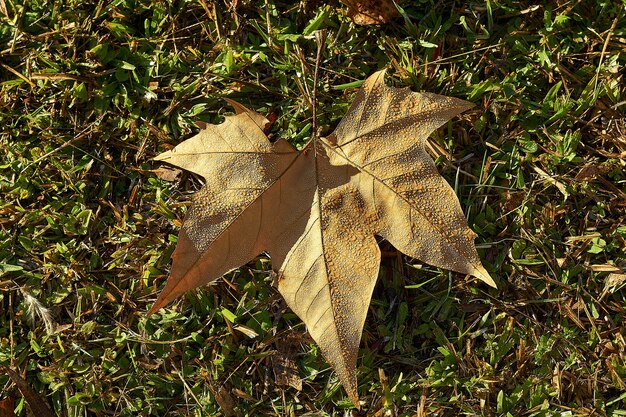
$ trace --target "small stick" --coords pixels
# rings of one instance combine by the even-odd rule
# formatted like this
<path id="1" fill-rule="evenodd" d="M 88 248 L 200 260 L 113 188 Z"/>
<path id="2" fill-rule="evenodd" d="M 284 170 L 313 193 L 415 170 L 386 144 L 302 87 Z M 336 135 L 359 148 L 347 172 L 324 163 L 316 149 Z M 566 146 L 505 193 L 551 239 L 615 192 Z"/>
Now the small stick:
<path id="1" fill-rule="evenodd" d="M 317 52 L 315 64 L 314 78 L 313 82 L 312 105 L 312 118 L 313 140 L 317 139 L 318 135 L 317 128 L 317 89 L 319 73 L 319 69 L 321 58 L 322 51 L 327 37 L 327 31 L 324 29 L 322 30 L 315 31 L 315 36 L 317 44 Z"/>

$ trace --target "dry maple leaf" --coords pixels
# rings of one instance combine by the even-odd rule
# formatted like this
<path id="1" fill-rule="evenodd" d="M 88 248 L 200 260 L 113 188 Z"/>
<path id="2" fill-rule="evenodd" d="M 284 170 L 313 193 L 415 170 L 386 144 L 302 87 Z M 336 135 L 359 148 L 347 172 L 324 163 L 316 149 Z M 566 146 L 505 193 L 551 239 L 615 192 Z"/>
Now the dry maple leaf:
<path id="1" fill-rule="evenodd" d="M 348 15 L 357 25 L 371 25 L 387 23 L 399 15 L 398 10 L 395 5 L 393 0 L 342 0 L 348 7 Z"/>
<path id="2" fill-rule="evenodd" d="M 300 153 L 283 138 L 272 144 L 263 132 L 268 121 L 261 115 L 231 101 L 237 114 L 226 118 L 221 125 L 210 125 L 195 136 L 156 158 L 203 176 L 207 183 L 195 196 L 185 219 L 174 254 L 171 275 L 149 315 L 188 290 L 207 284 L 265 252 L 269 254 L 278 279 L 278 289 L 291 309 L 300 317 L 334 369 L 353 403 L 358 407 L 356 363 L 361 334 L 379 269 L 380 252 L 375 236 L 386 239 L 402 252 L 429 264 L 474 276 L 493 286 L 494 282 L 481 264 L 473 243 L 475 235 L 468 227 L 457 198 L 452 189 L 440 175 L 425 149 L 425 141 L 432 131 L 473 105 L 459 99 L 386 87 L 382 70 L 368 78 L 345 116 L 330 136 L 310 141 Z"/>

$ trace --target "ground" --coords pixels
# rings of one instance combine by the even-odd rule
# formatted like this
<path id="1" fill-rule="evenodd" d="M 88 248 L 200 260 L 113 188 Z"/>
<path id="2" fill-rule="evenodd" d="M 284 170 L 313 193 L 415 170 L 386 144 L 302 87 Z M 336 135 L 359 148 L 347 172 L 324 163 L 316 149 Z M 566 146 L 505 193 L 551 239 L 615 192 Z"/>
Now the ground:
<path id="1" fill-rule="evenodd" d="M 380 416 L 626 416 L 626 79 L 626 5 L 623 1 L 475 2 L 398 1 L 402 14 L 386 25 L 356 26 L 338 1 L 206 0 L 26 1 L 0 0 L 0 365 L 16 370 L 58 416 L 333 416 L 353 412 L 351 403 L 298 318 L 290 312 L 273 286 L 269 260 L 262 257 L 211 286 L 190 293 L 148 319 L 146 314 L 166 280 L 180 225 L 192 194 L 202 185 L 198 178 L 184 172 L 168 182 L 152 157 L 198 132 L 198 122 L 217 123 L 231 110 L 222 98 L 232 98 L 259 112 L 278 117 L 271 133 L 300 146 L 311 136 L 313 76 L 316 53 L 315 29 L 329 33 L 319 63 L 317 124 L 322 135 L 329 133 L 341 118 L 361 81 L 378 69 L 388 68 L 389 84 L 466 99 L 477 105 L 439 130 L 429 140 L 439 171 L 457 191 L 483 261 L 500 287 L 494 290 L 473 279 L 424 265 L 381 241 L 383 260 L 359 351 L 358 376 L 363 413 Z M 0 375 L 0 412 L 28 416 L 26 401 L 8 376 Z"/>

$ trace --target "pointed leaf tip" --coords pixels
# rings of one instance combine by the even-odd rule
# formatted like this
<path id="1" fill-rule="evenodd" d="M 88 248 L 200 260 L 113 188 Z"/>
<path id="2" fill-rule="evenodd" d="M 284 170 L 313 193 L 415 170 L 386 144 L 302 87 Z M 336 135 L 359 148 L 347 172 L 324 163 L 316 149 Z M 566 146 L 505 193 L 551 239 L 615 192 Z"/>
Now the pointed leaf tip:
<path id="1" fill-rule="evenodd" d="M 156 307 L 154 305 L 146 314 L 146 318 L 148 318 L 158 310 L 158 309 L 154 308 Z"/>
<path id="2" fill-rule="evenodd" d="M 243 105 L 236 101 L 228 98 L 223 98 L 235 111 L 235 115 L 244 114 L 248 115 L 253 122 L 264 132 L 266 128 L 271 122 L 264 116 L 254 111 L 249 109 Z"/>
<path id="3" fill-rule="evenodd" d="M 162 291 L 157 299 L 149 310 L 146 315 L 148 317 L 155 313 L 166 305 L 171 301 L 171 298 L 170 298 L 166 296 L 170 293 L 164 293 L 166 292 Z"/>
<path id="4" fill-rule="evenodd" d="M 476 270 L 472 275 L 479 279 L 488 285 L 494 288 L 498 288 L 497 285 L 486 269 L 481 265 Z"/>

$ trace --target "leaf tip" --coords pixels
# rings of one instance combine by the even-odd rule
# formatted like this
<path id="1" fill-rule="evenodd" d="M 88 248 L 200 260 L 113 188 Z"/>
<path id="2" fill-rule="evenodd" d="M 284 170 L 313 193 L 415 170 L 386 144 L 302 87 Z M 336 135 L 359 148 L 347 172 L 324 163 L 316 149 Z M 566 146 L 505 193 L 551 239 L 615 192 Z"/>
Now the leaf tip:
<path id="1" fill-rule="evenodd" d="M 493 279 L 487 271 L 481 264 L 479 267 L 475 268 L 475 271 L 471 274 L 493 288 L 498 288 L 497 285 Z"/>
<path id="2" fill-rule="evenodd" d="M 160 296 L 146 314 L 146 318 L 150 317 L 151 315 L 155 313 L 162 308 L 165 304 L 164 299 L 163 301 L 161 296 Z"/>
<path id="3" fill-rule="evenodd" d="M 271 122 L 264 116 L 250 109 L 236 101 L 232 99 L 224 97 L 224 100 L 235 110 L 235 114 L 239 115 L 243 114 L 248 116 L 252 121 L 254 123 L 264 132 L 267 127 L 271 125 Z"/>
<path id="4" fill-rule="evenodd" d="M 361 406 L 359 398 L 357 391 L 355 387 L 346 387 L 346 391 L 348 395 L 349 398 L 353 404 L 355 408 L 359 411 L 361 410 Z"/>
<path id="5" fill-rule="evenodd" d="M 154 304 L 146 314 L 146 318 L 148 318 L 158 310 L 158 308 L 156 308 L 156 304 Z"/>
<path id="6" fill-rule="evenodd" d="M 226 97 L 222 98 L 234 109 L 236 114 L 253 112 L 249 109 L 240 103 L 232 99 Z"/>
<path id="7" fill-rule="evenodd" d="M 152 158 L 153 161 L 166 161 L 171 158 L 172 153 L 171 149 L 170 151 L 166 151 L 159 154 Z"/>

